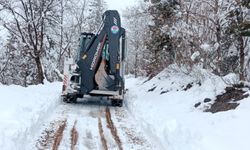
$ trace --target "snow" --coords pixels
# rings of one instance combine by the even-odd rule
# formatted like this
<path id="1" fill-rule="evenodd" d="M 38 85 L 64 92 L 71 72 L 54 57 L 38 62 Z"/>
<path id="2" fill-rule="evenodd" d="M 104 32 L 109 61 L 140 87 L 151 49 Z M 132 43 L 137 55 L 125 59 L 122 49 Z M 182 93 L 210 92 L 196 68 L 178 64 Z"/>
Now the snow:
<path id="1" fill-rule="evenodd" d="M 0 48 L 2 48 L 6 43 L 7 39 L 6 41 L 7 38 L 5 38 L 9 35 L 7 31 L 7 30 L 0 25 Z M 1 49 L 1 50 L 2 50 L 3 49 Z"/>
<path id="2" fill-rule="evenodd" d="M 200 53 L 201 52 L 197 51 L 193 53 L 191 57 L 191 60 L 194 61 L 196 60 L 194 59 L 197 59 L 200 55 Z"/>
<path id="3" fill-rule="evenodd" d="M 31 86 L 26 88 L 19 86 L 14 85 L 8 86 L 0 85 L 0 96 L 1 94 L 0 103 L 1 103 L 0 108 L 0 147 L 9 150 L 13 150 L 22 148 L 23 149 L 27 149 L 28 143 L 35 137 L 36 129 L 41 125 L 41 121 L 48 116 L 51 110 L 55 107 L 59 100 L 59 96 L 61 91 L 61 83 L 47 83 L 44 85 Z"/>
<path id="4" fill-rule="evenodd" d="M 209 44 L 205 43 L 200 46 L 204 51 L 210 51 L 211 48 Z"/>
<path id="5" fill-rule="evenodd" d="M 244 150 L 248 150 L 250 146 L 248 140 L 250 137 L 250 121 L 247 119 L 250 114 L 250 98 L 243 100 L 238 108 L 234 110 L 214 114 L 202 111 L 206 107 L 210 104 L 202 104 L 202 108 L 195 108 L 194 103 L 201 102 L 206 98 L 210 98 L 213 100 L 215 96 L 223 92 L 225 87 L 227 86 L 223 79 L 212 74 L 204 70 L 199 71 L 202 72 L 199 76 L 203 74 L 205 78 L 198 78 L 192 72 L 189 76 L 183 73 L 173 71 L 172 69 L 167 69 L 149 81 L 143 78 L 134 79 L 134 78 L 128 77 L 126 81 L 126 88 L 128 88 L 126 104 L 129 110 L 142 125 L 147 130 L 155 137 L 159 140 L 164 149 L 175 150 L 233 150 L 237 149 Z M 201 86 L 198 84 L 193 84 L 193 87 L 184 92 L 183 87 L 191 82 L 196 83 L 201 82 Z M 232 74 L 226 77 L 228 79 L 229 77 L 236 78 Z M 156 87 L 154 91 L 148 92 L 151 88 Z M 159 94 L 163 91 L 168 91 L 167 93 Z"/>
<path id="6" fill-rule="evenodd" d="M 244 150 L 248 150 L 250 146 L 249 140 L 250 138 L 250 123 L 249 119 L 250 111 L 250 97 L 240 101 L 238 109 L 213 114 L 208 112 L 202 112 L 213 102 L 203 103 L 204 98 L 215 99 L 215 96 L 224 92 L 224 88 L 230 84 L 238 82 L 238 76 L 234 74 L 230 74 L 222 78 L 200 68 L 195 68 L 188 74 L 182 71 L 174 65 L 163 71 L 155 77 L 150 80 L 141 77 L 135 79 L 132 74 L 126 77 L 126 86 L 127 90 L 125 104 L 124 108 L 111 108 L 113 119 L 120 133 L 124 127 L 131 128 L 149 136 L 151 145 L 158 145 L 153 149 L 184 150 L 233 150 L 237 149 Z M 66 149 L 71 146 L 68 142 L 70 139 L 70 130 L 77 119 L 77 131 L 88 131 L 93 133 L 93 140 L 88 140 L 86 134 L 80 133 L 80 137 L 96 149 L 100 149 L 97 122 L 97 116 L 101 117 L 104 129 L 104 133 L 108 141 L 108 146 L 114 148 L 115 145 L 102 114 L 95 116 L 95 113 L 103 112 L 106 107 L 77 105 L 66 105 L 59 102 L 59 98 L 61 91 L 61 83 L 50 83 L 46 82 L 45 85 L 30 86 L 26 88 L 19 86 L 12 85 L 10 86 L 0 85 L 1 102 L 0 109 L 0 147 L 4 149 L 10 150 L 23 149 L 29 149 L 36 148 L 32 145 L 40 134 L 45 123 L 58 117 L 67 118 L 68 125 L 65 130 L 66 136 L 63 137 L 60 149 Z M 124 142 L 124 149 L 129 149 L 133 146 L 128 140 L 124 133 L 119 135 Z M 126 111 L 130 114 L 121 117 L 113 116 L 116 111 Z M 83 149 L 88 148 L 80 143 L 75 148 Z M 193 106 L 198 102 L 202 102 L 198 109 Z M 186 90 L 188 84 L 193 86 Z M 140 127 L 139 130 L 135 127 Z"/>
<path id="7" fill-rule="evenodd" d="M 223 77 L 223 79 L 225 83 L 230 85 L 239 83 L 240 79 L 239 81 L 239 76 L 234 73 L 229 73 L 229 74 Z"/>

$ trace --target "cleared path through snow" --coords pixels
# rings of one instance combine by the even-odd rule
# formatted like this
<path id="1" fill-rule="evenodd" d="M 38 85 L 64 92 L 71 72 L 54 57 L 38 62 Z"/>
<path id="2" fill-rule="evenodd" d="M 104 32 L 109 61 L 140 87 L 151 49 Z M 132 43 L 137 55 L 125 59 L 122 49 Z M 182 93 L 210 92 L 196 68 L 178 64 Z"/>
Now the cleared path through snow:
<path id="1" fill-rule="evenodd" d="M 70 104 L 62 103 L 57 106 L 55 110 L 51 111 L 51 113 L 47 120 L 45 120 L 44 124 L 39 131 L 39 136 L 35 139 L 34 146 L 30 149 L 37 149 L 42 150 L 46 149 L 59 150 L 74 150 L 95 149 L 114 150 L 112 149 L 125 150 L 135 149 L 139 150 L 158 149 L 152 143 L 148 136 L 145 133 L 140 126 L 130 114 L 125 107 L 112 107 L 108 106 L 108 102 L 104 103 L 100 103 L 96 100 L 90 100 L 88 101 L 84 100 L 79 102 L 76 104 Z"/>

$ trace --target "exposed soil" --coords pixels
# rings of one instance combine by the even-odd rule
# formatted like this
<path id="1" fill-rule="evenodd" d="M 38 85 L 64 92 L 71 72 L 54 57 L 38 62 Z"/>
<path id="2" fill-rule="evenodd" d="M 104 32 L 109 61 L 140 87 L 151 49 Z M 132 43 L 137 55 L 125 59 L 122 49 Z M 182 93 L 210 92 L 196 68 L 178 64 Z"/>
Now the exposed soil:
<path id="1" fill-rule="evenodd" d="M 77 120 L 76 122 L 75 120 L 73 128 L 71 130 L 71 150 L 75 150 L 75 146 L 77 143 L 79 135 L 76 129 Z"/>
<path id="2" fill-rule="evenodd" d="M 231 110 L 236 108 L 240 105 L 237 102 L 243 99 L 248 97 L 249 95 L 250 94 L 246 94 L 245 95 L 246 91 L 244 91 L 240 88 L 238 88 L 235 86 L 231 87 L 226 87 L 225 90 L 226 92 L 220 95 L 216 96 L 216 98 L 214 102 L 211 106 L 211 107 L 205 110 L 205 112 L 210 112 L 215 113 L 223 111 Z"/>
<path id="3" fill-rule="evenodd" d="M 112 121 L 110 111 L 108 107 L 106 107 L 106 119 L 108 127 L 110 130 L 112 135 L 118 146 L 119 150 L 123 150 L 121 141 L 118 135 L 117 130 Z"/>
<path id="4" fill-rule="evenodd" d="M 58 150 L 58 148 L 62 139 L 63 135 L 63 132 L 66 126 L 66 124 L 67 120 L 63 121 L 62 123 L 57 130 L 55 136 L 53 145 L 52 150 Z"/>
<path id="5" fill-rule="evenodd" d="M 101 121 L 101 119 L 99 116 L 98 120 L 98 124 L 99 132 L 102 144 L 103 148 L 105 149 L 103 150 L 108 150 L 107 141 L 105 138 L 103 129 Z"/>

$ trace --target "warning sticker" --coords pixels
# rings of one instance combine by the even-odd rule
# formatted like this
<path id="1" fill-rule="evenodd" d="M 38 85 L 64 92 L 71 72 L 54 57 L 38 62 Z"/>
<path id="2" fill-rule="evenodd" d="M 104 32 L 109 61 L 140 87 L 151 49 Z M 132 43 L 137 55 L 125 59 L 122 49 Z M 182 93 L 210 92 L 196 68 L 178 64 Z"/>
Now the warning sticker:
<path id="1" fill-rule="evenodd" d="M 113 26 L 111 27 L 111 31 L 113 34 L 117 34 L 119 31 L 119 27 L 117 26 Z"/>

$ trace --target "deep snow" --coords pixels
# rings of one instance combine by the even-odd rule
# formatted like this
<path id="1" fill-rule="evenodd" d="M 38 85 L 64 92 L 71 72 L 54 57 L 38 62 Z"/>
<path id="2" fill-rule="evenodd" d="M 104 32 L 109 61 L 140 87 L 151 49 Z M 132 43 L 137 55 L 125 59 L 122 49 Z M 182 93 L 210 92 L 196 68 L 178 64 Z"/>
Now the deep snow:
<path id="1" fill-rule="evenodd" d="M 19 86 L 14 85 L 8 86 L 0 85 L 0 96 L 1 94 L 0 103 L 0 145 L 1 149 L 8 150 L 27 149 L 28 144 L 37 136 L 35 134 L 37 129 L 38 129 L 44 119 L 45 118 L 50 115 L 50 111 L 54 108 L 59 101 L 59 97 L 61 90 L 61 83 L 47 83 L 44 85 L 30 86 L 26 88 Z"/>
<path id="2" fill-rule="evenodd" d="M 223 78 L 218 77 L 204 70 L 197 70 L 188 75 L 172 69 L 167 69 L 149 81 L 147 81 L 143 78 L 136 79 L 132 77 L 128 77 L 126 81 L 126 87 L 128 88 L 126 105 L 130 111 L 152 136 L 157 137 L 164 149 L 173 150 L 245 150 L 249 150 L 250 146 L 249 140 L 250 138 L 250 120 L 248 119 L 250 115 L 250 98 L 240 101 L 240 105 L 237 109 L 213 114 L 208 112 L 202 112 L 210 104 L 201 104 L 204 106 L 197 108 L 193 107 L 195 103 L 202 101 L 206 98 L 214 99 L 216 95 L 222 93 L 227 85 L 225 82 L 233 82 L 236 80 L 234 75 L 229 75 Z M 187 84 L 192 82 L 194 83 L 193 87 L 187 90 L 183 90 Z M 165 94 L 159 94 L 164 90 Z M 150 92 L 153 88 L 156 88 Z"/>

